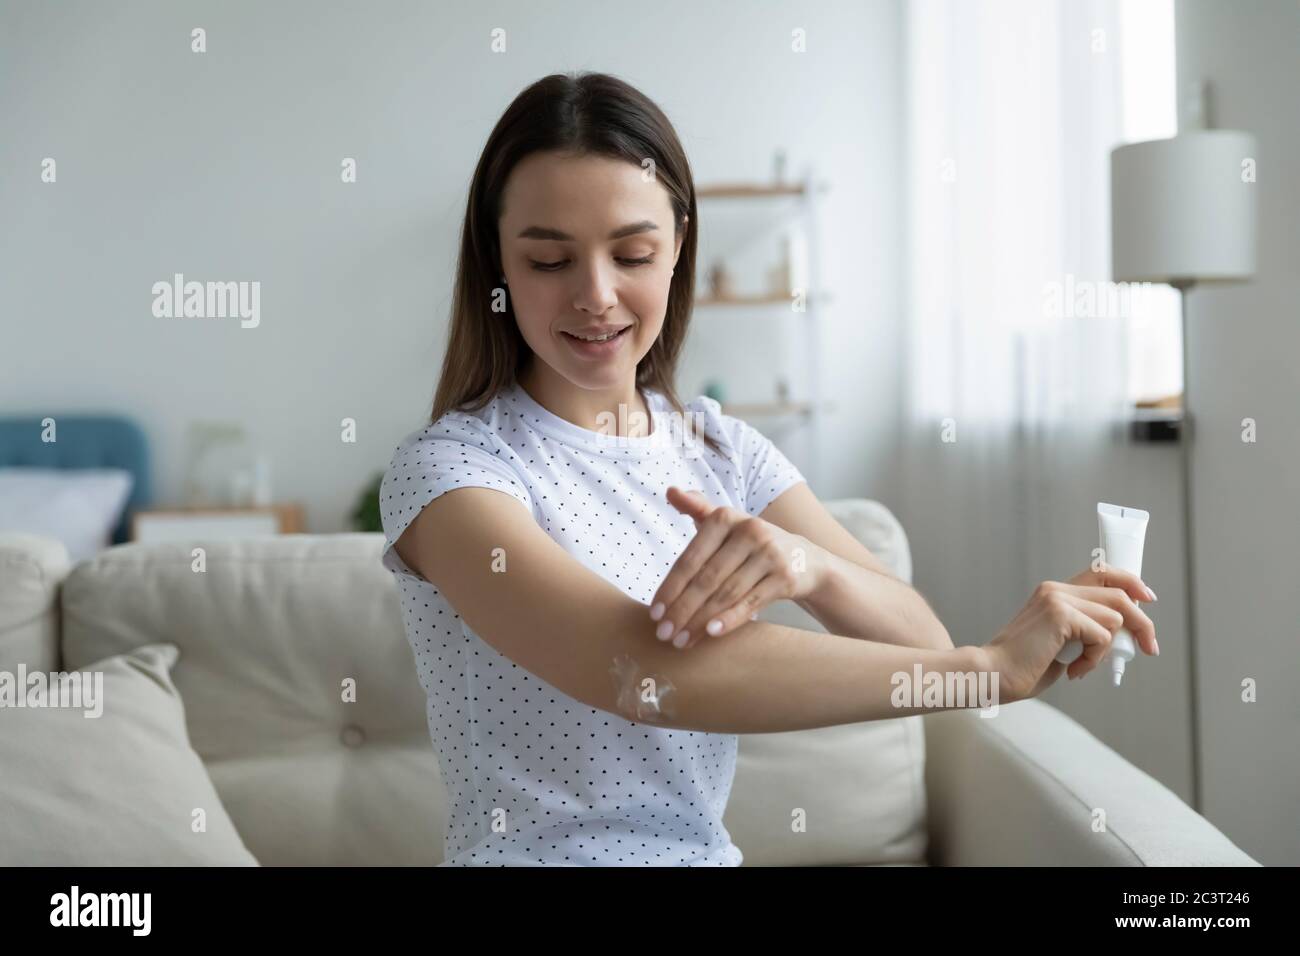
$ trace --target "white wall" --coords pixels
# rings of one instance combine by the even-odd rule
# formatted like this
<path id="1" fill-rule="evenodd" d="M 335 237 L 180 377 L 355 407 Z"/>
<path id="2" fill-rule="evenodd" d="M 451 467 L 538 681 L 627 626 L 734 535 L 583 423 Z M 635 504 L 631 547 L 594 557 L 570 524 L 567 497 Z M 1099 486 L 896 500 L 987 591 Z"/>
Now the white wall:
<path id="1" fill-rule="evenodd" d="M 386 3 L 378 6 L 318 2 L 175 4 L 159 2 L 0 3 L 0 209 L 4 209 L 0 408 L 7 414 L 104 410 L 136 416 L 153 440 L 159 503 L 175 502 L 181 493 L 185 428 L 194 419 L 237 419 L 272 453 L 277 497 L 303 501 L 310 532 L 340 531 L 361 485 L 385 466 L 399 438 L 424 423 L 441 355 L 458 231 L 469 177 L 490 127 L 517 91 L 547 73 L 581 68 L 610 71 L 639 86 L 664 108 L 682 136 L 699 182 L 768 177 L 775 148 L 787 149 L 791 174 L 812 163 L 831 186 L 825 217 L 823 278 L 836 295 L 827 330 L 827 389 L 840 404 L 822 495 L 870 494 L 889 501 L 896 384 L 898 261 L 899 9 L 896 0 L 758 5 L 742 0 L 714 3 Z M 262 319 L 257 329 L 240 329 L 237 320 L 158 319 L 151 316 L 151 286 L 176 272 L 194 280 L 260 280 Z M 340 184 L 341 158 L 358 159 L 359 183 Z M 489 52 L 489 30 L 507 29 L 508 53 Z M 43 157 L 58 161 L 57 185 L 38 180 Z M 356 445 L 340 442 L 340 419 L 358 421 Z M 206 28 L 208 52 L 190 52 L 190 30 Z M 807 30 L 808 53 L 791 53 L 791 30 Z"/>
<path id="2" fill-rule="evenodd" d="M 1201 717 L 1207 814 L 1238 844 L 1266 865 L 1300 864 L 1300 616 L 1296 609 L 1297 546 L 1300 534 L 1300 315 L 1300 110 L 1296 107 L 1300 80 L 1300 6 L 1287 0 L 1227 4 L 1210 0 L 1180 0 L 1177 9 L 1177 65 L 1180 84 L 1201 77 L 1211 84 L 1213 126 L 1251 131 L 1258 141 L 1259 239 L 1257 279 L 1241 287 L 1195 288 L 1188 297 L 1191 406 L 1199 428 L 1193 447 L 1193 505 Z M 1244 704 L 1241 685 L 1248 677 L 1258 683 L 1258 701 Z M 1257 442 L 1241 442 L 1243 418 L 1257 421 Z"/>

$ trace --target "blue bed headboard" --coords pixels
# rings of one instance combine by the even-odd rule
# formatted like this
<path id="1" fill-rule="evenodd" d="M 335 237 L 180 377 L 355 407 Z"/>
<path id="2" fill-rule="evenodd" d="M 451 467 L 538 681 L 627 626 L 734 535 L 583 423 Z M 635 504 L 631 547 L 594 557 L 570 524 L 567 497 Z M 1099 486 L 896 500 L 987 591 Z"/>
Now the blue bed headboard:
<path id="1" fill-rule="evenodd" d="M 43 417 L 0 417 L 0 467 L 23 466 L 68 469 L 93 468 L 120 468 L 131 472 L 134 482 L 122 518 L 112 536 L 112 543 L 119 544 L 128 541 L 132 512 L 153 502 L 148 442 L 142 429 L 129 418 L 109 415 L 54 415 L 56 442 L 41 441 Z"/>

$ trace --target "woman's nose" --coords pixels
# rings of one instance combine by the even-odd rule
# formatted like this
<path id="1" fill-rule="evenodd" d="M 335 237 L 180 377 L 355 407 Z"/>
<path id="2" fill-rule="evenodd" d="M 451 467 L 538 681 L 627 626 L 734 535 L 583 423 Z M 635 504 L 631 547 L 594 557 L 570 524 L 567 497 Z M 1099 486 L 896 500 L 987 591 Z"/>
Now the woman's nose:
<path id="1" fill-rule="evenodd" d="M 574 304 L 575 308 L 600 315 L 617 304 L 614 273 L 599 262 L 594 262 L 577 271 L 579 286 L 575 294 Z"/>

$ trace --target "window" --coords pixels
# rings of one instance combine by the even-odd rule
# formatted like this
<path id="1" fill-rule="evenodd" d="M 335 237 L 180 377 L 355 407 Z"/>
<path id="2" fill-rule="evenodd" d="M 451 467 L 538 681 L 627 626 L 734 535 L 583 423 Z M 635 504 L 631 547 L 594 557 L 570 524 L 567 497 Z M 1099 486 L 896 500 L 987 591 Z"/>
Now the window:
<path id="1" fill-rule="evenodd" d="M 1177 133 L 1176 70 L 1174 0 L 1121 0 L 1122 59 L 1121 63 L 1124 142 L 1134 142 L 1172 137 Z M 1180 407 L 1183 382 L 1180 293 L 1168 285 L 1156 284 L 1135 299 L 1128 334 L 1128 399 L 1136 404 Z"/>

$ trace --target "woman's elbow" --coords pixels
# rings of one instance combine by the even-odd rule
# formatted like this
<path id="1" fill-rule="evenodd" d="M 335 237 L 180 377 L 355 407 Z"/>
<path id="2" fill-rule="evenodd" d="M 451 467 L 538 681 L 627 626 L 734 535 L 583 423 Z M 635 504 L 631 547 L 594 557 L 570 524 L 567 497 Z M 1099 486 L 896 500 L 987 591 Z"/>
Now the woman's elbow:
<path id="1" fill-rule="evenodd" d="M 927 604 L 926 609 L 926 616 L 933 648 L 940 649 L 953 649 L 955 645 L 947 629 L 943 623 Z"/>
<path id="2" fill-rule="evenodd" d="M 917 632 L 924 635 L 923 646 L 936 649 L 953 649 L 955 645 L 945 626 L 920 592 L 912 588 L 918 607 L 913 607 L 912 622 Z"/>

